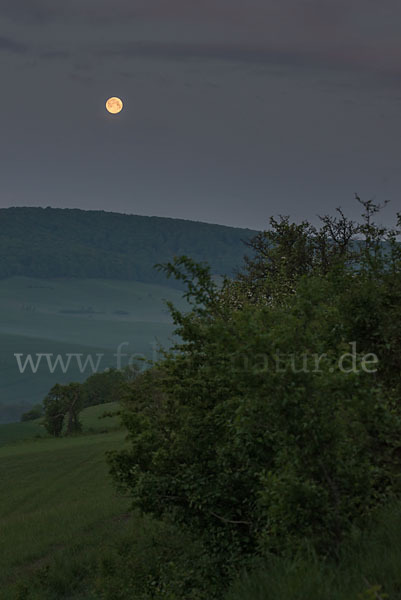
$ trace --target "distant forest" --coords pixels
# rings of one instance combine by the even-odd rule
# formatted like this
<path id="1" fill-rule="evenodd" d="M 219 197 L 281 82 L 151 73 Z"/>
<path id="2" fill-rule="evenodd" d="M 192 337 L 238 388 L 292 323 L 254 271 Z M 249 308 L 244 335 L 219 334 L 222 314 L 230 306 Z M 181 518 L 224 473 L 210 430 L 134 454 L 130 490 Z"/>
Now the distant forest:
<path id="1" fill-rule="evenodd" d="M 186 254 L 196 261 L 206 261 L 210 264 L 212 273 L 230 276 L 241 265 L 246 248 L 242 240 L 248 240 L 256 234 L 251 230 L 169 218 L 140 216 L 101 211 L 87 211 L 76 209 L 67 209 L 18 207 L 14 208 L 0 209 L 0 278 L 19 276 L 46 278 L 66 277 L 83 278 L 104 278 L 166 284 L 166 276 L 152 267 L 157 263 L 171 260 L 174 256 Z"/>

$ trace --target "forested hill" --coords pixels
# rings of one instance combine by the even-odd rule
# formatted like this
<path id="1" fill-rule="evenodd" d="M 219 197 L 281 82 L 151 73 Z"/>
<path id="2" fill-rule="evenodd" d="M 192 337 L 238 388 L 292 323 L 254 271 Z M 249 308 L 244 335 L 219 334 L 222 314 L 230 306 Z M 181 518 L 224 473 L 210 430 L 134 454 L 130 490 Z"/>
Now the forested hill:
<path id="1" fill-rule="evenodd" d="M 23 207 L 0 209 L 0 279 L 16 275 L 45 278 L 64 277 L 91 278 L 106 278 L 147 282 L 166 282 L 165 275 L 152 268 L 155 263 L 164 262 L 176 255 L 186 254 L 198 261 L 207 261 L 211 266 L 213 273 L 230 275 L 241 262 L 246 249 L 242 241 L 251 237 L 256 233 L 250 230 L 170 218 L 140 216 L 101 211 L 87 211 L 75 209 L 36 208 Z"/>

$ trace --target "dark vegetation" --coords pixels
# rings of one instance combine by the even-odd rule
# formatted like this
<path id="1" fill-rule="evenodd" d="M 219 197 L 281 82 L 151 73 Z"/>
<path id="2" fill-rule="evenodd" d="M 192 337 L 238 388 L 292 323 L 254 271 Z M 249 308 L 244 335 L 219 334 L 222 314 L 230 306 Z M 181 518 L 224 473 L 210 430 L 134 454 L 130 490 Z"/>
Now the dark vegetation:
<path id="1" fill-rule="evenodd" d="M 152 268 L 156 262 L 172 259 L 174 255 L 187 254 L 197 261 L 208 261 L 214 274 L 231 275 L 242 259 L 243 251 L 242 239 L 248 240 L 255 233 L 249 230 L 175 219 L 129 215 L 100 211 L 85 211 L 76 209 L 28 208 L 0 209 L 0 278 L 19 276 L 46 278 L 67 277 L 120 279 L 151 283 L 165 283 L 165 278 Z"/>
<path id="2" fill-rule="evenodd" d="M 43 423 L 47 432 L 54 437 L 59 437 L 63 434 L 70 435 L 81 433 L 82 427 L 79 416 L 80 412 L 86 408 L 103 404 L 119 402 L 128 388 L 128 384 L 134 379 L 139 369 L 132 365 L 120 370 L 111 368 L 106 371 L 92 374 L 84 383 L 73 382 L 63 385 L 57 384 L 52 387 L 43 401 L 43 406 L 37 407 L 21 416 L 22 421 L 30 420 L 43 415 L 44 419 Z"/>
<path id="3" fill-rule="evenodd" d="M 226 278 L 222 287 L 215 284 L 209 268 L 183 255 L 159 266 L 159 270 L 183 283 L 191 309 L 187 313 L 168 305 L 181 340 L 153 365 L 119 387 L 122 419 L 128 433 L 126 448 L 107 453 L 112 477 L 118 488 L 130 498 L 135 518 L 143 514 L 142 528 L 129 531 L 107 549 L 84 560 L 51 562 L 18 587 L 18 598 L 68 598 L 202 600 L 348 600 L 401 599 L 400 502 L 401 474 L 401 248 L 397 240 L 398 232 L 375 225 L 374 217 L 380 206 L 357 199 L 363 207 L 362 223 L 351 222 L 340 210 L 336 218 L 324 217 L 320 228 L 290 222 L 288 218 L 271 219 L 271 228 L 248 242 L 253 253 L 234 279 Z"/>
<path id="4" fill-rule="evenodd" d="M 43 406 L 40 404 L 36 404 L 38 405 L 33 406 L 30 410 L 22 414 L 21 419 L 22 422 L 35 420 L 43 416 Z"/>

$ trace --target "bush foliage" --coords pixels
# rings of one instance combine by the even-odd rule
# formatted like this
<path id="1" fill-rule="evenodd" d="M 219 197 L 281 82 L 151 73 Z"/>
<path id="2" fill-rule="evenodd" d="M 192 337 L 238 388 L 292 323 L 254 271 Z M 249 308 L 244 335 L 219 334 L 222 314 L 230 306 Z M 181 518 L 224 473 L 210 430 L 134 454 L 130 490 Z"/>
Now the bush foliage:
<path id="1" fill-rule="evenodd" d="M 215 568 L 222 580 L 253 556 L 290 555 L 307 547 L 324 556 L 338 557 L 341 546 L 356 528 L 364 526 L 375 509 L 399 494 L 400 441 L 401 437 L 399 363 L 401 288 L 401 258 L 396 231 L 377 227 L 373 218 L 379 207 L 370 201 L 364 203 L 361 225 L 348 220 L 340 210 L 338 219 L 324 218 L 320 230 L 305 222 L 298 227 L 285 218 L 271 221 L 272 228 L 250 242 L 257 254 L 234 280 L 226 279 L 220 288 L 214 284 L 208 268 L 184 256 L 159 267 L 184 283 L 192 310 L 185 314 L 169 305 L 181 342 L 135 380 L 124 402 L 123 418 L 129 433 L 129 448 L 110 456 L 112 473 L 117 484 L 131 495 L 135 508 L 189 530 L 215 558 Z"/>

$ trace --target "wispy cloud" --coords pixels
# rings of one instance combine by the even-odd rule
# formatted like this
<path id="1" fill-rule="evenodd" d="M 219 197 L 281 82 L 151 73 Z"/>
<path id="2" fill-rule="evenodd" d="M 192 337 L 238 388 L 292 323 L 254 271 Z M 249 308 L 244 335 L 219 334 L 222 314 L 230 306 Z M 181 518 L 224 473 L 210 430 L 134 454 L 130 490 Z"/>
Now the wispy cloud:
<path id="1" fill-rule="evenodd" d="M 61 50 L 56 49 L 52 50 L 47 50 L 39 53 L 39 58 L 50 60 L 56 60 L 60 59 L 64 60 L 69 58 L 72 56 L 71 52 L 70 52 L 66 50 Z"/>
<path id="2" fill-rule="evenodd" d="M 390 50 L 384 46 L 378 49 L 374 49 L 352 45 L 345 45 L 341 47 L 320 47 L 313 44 L 286 44 L 270 43 L 261 44 L 239 43 L 212 43 L 160 42 L 152 40 L 120 43 L 107 43 L 93 51 L 96 56 L 104 58 L 151 59 L 186 61 L 196 60 L 203 61 L 215 61 L 295 68 L 317 68 L 347 70 L 371 71 L 389 73 L 393 72 L 398 75 L 399 71 L 399 62 L 395 61 L 395 55 L 401 57 L 401 47 Z"/>
<path id="3" fill-rule="evenodd" d="M 79 23 L 80 40 L 75 39 L 69 46 L 59 47 L 53 43 L 46 44 L 46 28 L 42 27 L 44 48 L 32 51 L 43 59 L 63 60 L 78 54 L 81 48 L 89 55 L 101 59 L 117 57 L 185 61 L 219 61 L 295 68 L 315 68 L 338 69 L 383 75 L 398 82 L 401 59 L 401 3 L 397 0 L 386 0 L 380 3 L 375 0 L 294 0 L 246 0 L 168 0 L 95 0 L 69 0 L 65 2 L 50 0 L 0 0 L 0 16 L 40 26 L 49 21 L 56 21 L 63 32 Z M 0 39 L 0 50 L 18 53 L 27 52 L 27 46 L 11 39 Z M 91 34 L 87 38 L 95 40 L 96 24 L 102 25 L 102 36 L 105 40 L 101 48 L 89 40 L 85 49 L 85 31 Z M 142 41 L 137 40 L 142 22 L 147 25 L 142 31 L 155 32 Z M 124 30 L 125 42 L 121 35 L 121 24 L 132 23 L 132 37 Z"/>
<path id="4" fill-rule="evenodd" d="M 225 43 L 209 43 L 161 42 L 153 40 L 106 44 L 94 52 L 99 56 L 106 57 L 144 58 L 185 61 L 194 59 L 207 60 L 269 64 L 302 64 L 307 61 L 305 56 L 295 56 L 291 52 L 284 50 L 280 51 L 272 47 L 256 45 Z"/>

